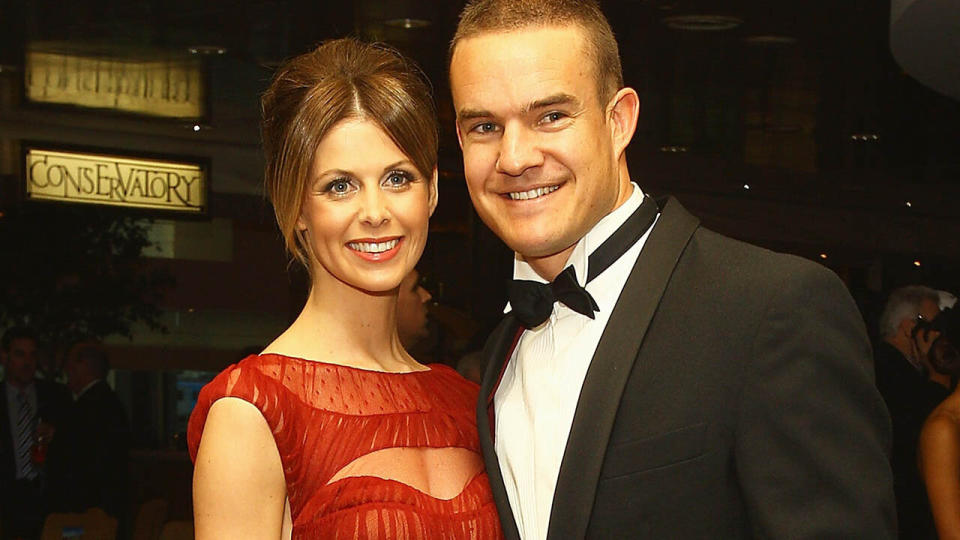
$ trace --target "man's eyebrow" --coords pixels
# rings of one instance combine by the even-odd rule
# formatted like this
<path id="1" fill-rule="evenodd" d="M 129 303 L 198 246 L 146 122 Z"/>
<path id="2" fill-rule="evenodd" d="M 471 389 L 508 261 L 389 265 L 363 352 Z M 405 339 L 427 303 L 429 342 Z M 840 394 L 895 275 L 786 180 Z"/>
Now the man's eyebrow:
<path id="1" fill-rule="evenodd" d="M 489 118 L 493 116 L 491 112 L 485 110 L 477 109 L 463 109 L 458 112 L 457 117 L 457 121 L 459 122 L 481 118 Z"/>
<path id="2" fill-rule="evenodd" d="M 523 112 L 525 113 L 533 110 L 537 110 L 551 107 L 559 105 L 580 105 L 580 100 L 572 95 L 564 93 L 559 93 L 535 101 L 525 106 Z"/>

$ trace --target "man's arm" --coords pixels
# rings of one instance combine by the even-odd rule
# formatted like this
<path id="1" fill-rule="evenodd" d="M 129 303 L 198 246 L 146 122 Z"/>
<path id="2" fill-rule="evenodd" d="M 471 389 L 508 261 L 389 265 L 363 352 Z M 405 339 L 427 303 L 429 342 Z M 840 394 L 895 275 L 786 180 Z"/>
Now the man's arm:
<path id="1" fill-rule="evenodd" d="M 737 472 L 754 534 L 762 538 L 896 538 L 895 507 L 888 456 L 890 441 L 890 421 L 882 400 L 875 387 L 870 348 L 861 317 L 842 282 L 833 273 L 813 264 L 803 264 L 798 278 L 785 279 L 767 306 L 755 339 L 741 398 L 735 450 Z"/>

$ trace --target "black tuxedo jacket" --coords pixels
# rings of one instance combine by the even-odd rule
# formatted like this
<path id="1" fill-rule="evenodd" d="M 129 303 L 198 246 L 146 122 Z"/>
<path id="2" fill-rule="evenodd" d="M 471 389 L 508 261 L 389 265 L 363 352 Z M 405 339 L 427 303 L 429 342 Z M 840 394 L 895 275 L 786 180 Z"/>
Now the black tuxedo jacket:
<path id="1" fill-rule="evenodd" d="M 896 533 L 894 501 L 889 463 L 890 421 L 873 381 L 871 350 L 860 315 L 840 279 L 820 265 L 739 242 L 706 230 L 673 199 L 660 201 L 661 213 L 615 307 L 586 374 L 559 473 L 548 531 L 549 539 L 584 538 L 894 538 Z M 522 328 L 510 313 L 488 340 L 485 352 L 489 361 L 480 392 L 478 427 L 490 482 L 507 538 L 519 538 L 508 502 L 493 442 L 493 394 Z"/>
<path id="2" fill-rule="evenodd" d="M 16 469 L 13 444 L 13 435 L 11 431 L 7 401 L 6 383 L 0 382 L 0 492 L 9 493 L 7 486 L 11 485 L 16 475 Z M 34 380 L 37 396 L 39 418 L 57 427 L 61 422 L 70 402 L 69 392 L 63 385 L 38 379 Z"/>

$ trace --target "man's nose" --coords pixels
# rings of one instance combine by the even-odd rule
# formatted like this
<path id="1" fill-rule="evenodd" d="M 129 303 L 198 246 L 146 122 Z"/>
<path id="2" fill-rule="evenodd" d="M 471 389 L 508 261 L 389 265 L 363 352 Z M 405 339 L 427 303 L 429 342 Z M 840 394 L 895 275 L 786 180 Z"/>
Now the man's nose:
<path id="1" fill-rule="evenodd" d="M 536 134 L 523 126 L 509 125 L 504 127 L 504 132 L 501 139 L 500 150 L 496 166 L 498 172 L 511 176 L 520 176 L 528 169 L 542 165 L 543 161 L 543 153 L 538 149 Z"/>
<path id="2" fill-rule="evenodd" d="M 418 288 L 422 303 L 426 303 L 430 301 L 432 297 L 431 293 L 425 288 L 420 285 Z"/>

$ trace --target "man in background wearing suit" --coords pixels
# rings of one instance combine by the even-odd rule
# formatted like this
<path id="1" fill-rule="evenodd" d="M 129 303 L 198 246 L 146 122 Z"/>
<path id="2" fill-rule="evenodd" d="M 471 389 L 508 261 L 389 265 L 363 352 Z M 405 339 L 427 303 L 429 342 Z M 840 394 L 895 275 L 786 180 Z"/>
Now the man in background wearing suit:
<path id="1" fill-rule="evenodd" d="M 45 512 L 44 503 L 45 498 L 44 449 L 55 435 L 55 431 L 69 403 L 67 392 L 61 385 L 35 378 L 38 355 L 38 338 L 29 328 L 15 327 L 6 331 L 0 343 L 0 361 L 4 368 L 4 380 L 0 387 L 0 516 L 3 538 L 35 538 L 39 536 Z"/>
<path id="2" fill-rule="evenodd" d="M 74 402 L 50 447 L 48 465 L 52 510 L 63 512 L 81 512 L 97 507 L 118 518 L 123 525 L 127 503 L 127 473 L 130 436 L 126 414 L 119 399 L 105 380 L 108 370 L 108 359 L 101 345 L 94 342 L 79 342 L 69 347 L 64 364 L 68 387 L 74 396 Z"/>
<path id="3" fill-rule="evenodd" d="M 596 2 L 569 0 L 476 0 L 465 6 L 450 51 L 450 80 L 467 186 L 479 216 L 516 254 L 507 316 L 487 343 L 488 364 L 478 406 L 478 426 L 491 485 L 507 538 L 893 538 L 896 530 L 891 475 L 887 459 L 890 421 L 874 384 L 870 348 L 863 322 L 841 280 L 820 265 L 738 242 L 705 229 L 672 198 L 653 200 L 631 181 L 624 153 L 636 127 L 640 106 L 636 91 L 623 85 L 617 43 Z"/>

